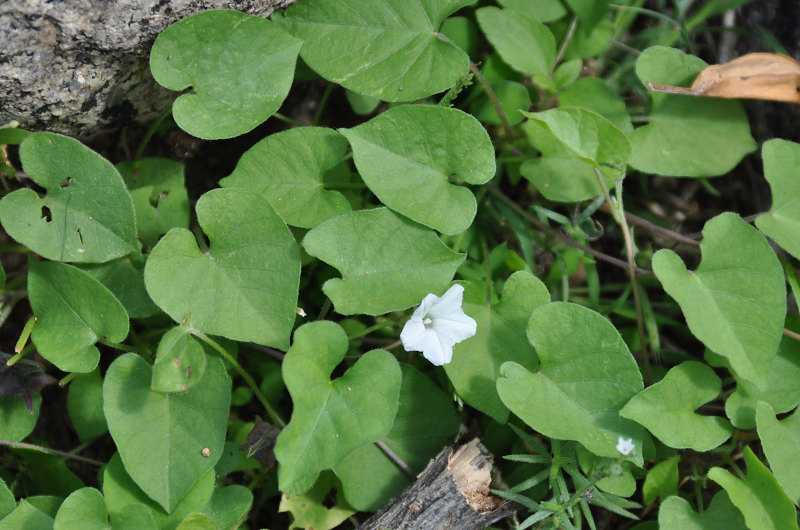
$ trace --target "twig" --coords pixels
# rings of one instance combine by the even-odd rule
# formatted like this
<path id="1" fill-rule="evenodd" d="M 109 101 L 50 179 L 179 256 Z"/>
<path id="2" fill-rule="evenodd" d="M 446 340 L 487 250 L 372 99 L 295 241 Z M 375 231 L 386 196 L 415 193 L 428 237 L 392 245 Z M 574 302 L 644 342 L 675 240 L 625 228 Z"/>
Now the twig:
<path id="1" fill-rule="evenodd" d="M 560 62 L 564 55 L 568 46 L 572 39 L 576 30 L 578 22 L 578 16 L 573 16 L 569 27 L 566 35 L 563 41 L 551 66 L 549 74 L 552 77 L 553 74 L 559 62 Z"/>
<path id="2" fill-rule="evenodd" d="M 513 132 L 503 109 L 496 95 L 491 87 L 475 64 L 471 63 L 469 67 L 486 92 L 496 111 L 502 123 L 506 135 L 512 147 L 514 154 L 518 156 L 526 156 L 515 147 L 513 147 Z"/>
<path id="3" fill-rule="evenodd" d="M 0 440 L 0 445 L 21 449 L 27 449 L 75 460 L 101 467 L 107 464 L 106 463 L 90 458 L 77 455 L 71 453 L 23 442 L 17 442 L 6 440 Z"/>
<path id="4" fill-rule="evenodd" d="M 642 227 L 652 232 L 677 242 L 697 247 L 699 243 L 697 240 L 679 233 L 657 225 L 643 218 L 625 211 L 626 220 L 632 224 Z M 602 210 L 608 213 L 612 213 L 612 209 L 607 204 L 601 206 Z"/>
<path id="5" fill-rule="evenodd" d="M 783 334 L 795 340 L 796 340 L 800 341 L 800 334 L 799 334 L 785 328 L 782 330 Z"/>
<path id="6" fill-rule="evenodd" d="M 377 440 L 373 443 L 379 448 L 402 470 L 411 477 L 415 479 L 416 475 L 412 469 L 397 455 L 381 440 Z"/>

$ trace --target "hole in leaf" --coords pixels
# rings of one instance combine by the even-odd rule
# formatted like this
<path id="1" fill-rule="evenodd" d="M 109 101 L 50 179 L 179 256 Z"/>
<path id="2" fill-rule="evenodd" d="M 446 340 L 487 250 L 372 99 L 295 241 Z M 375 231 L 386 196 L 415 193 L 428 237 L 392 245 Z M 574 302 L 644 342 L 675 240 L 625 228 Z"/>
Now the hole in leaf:
<path id="1" fill-rule="evenodd" d="M 52 214 L 50 209 L 46 206 L 42 206 L 41 211 L 41 218 L 45 219 L 48 224 L 52 221 Z"/>
<path id="2" fill-rule="evenodd" d="M 61 188 L 65 188 L 69 186 L 72 182 L 73 181 L 73 177 L 69 176 L 71 177 L 67 177 L 60 185 Z"/>

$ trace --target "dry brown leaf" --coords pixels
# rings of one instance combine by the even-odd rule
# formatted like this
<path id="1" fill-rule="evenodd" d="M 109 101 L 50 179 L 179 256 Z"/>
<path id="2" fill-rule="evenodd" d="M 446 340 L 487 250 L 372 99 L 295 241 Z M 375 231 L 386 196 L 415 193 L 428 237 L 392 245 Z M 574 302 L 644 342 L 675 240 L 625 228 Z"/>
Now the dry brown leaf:
<path id="1" fill-rule="evenodd" d="M 744 98 L 787 102 L 800 104 L 800 63 L 788 56 L 771 53 L 752 53 L 740 57 L 722 65 L 712 65 L 702 70 L 689 88 L 647 83 L 652 90 L 658 92 L 722 98 Z"/>

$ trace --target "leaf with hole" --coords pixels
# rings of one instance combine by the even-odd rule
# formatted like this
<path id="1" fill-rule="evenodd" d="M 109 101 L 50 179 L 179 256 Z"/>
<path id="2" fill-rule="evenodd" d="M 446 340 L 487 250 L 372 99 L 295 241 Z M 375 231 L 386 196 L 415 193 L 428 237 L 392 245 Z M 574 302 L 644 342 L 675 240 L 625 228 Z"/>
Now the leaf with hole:
<path id="1" fill-rule="evenodd" d="M 102 263 L 138 250 L 133 202 L 120 175 L 110 162 L 72 138 L 50 133 L 33 133 L 28 135 L 20 146 L 19 154 L 23 168 L 33 181 L 47 191 L 43 198 L 30 188 L 23 188 L 7 194 L 0 202 L 0 221 L 9 235 L 42 257 L 52 260 L 87 263 Z"/>
<path id="2" fill-rule="evenodd" d="M 115 360 L 106 374 L 103 389 L 104 410 L 109 429 L 127 471 L 139 487 L 169 513 L 173 512 L 182 498 L 202 476 L 211 470 L 222 453 L 228 419 L 231 383 L 220 359 L 210 359 L 202 379 L 192 388 L 186 392 L 167 394 L 150 390 L 152 368 L 137 354 L 127 353 Z"/>
<path id="3" fill-rule="evenodd" d="M 734 213 L 722 213 L 705 224 L 701 246 L 702 260 L 696 271 L 689 272 L 680 257 L 672 251 L 664 249 L 658 251 L 653 258 L 653 270 L 667 293 L 679 303 L 691 332 L 711 350 L 727 358 L 738 376 L 764 389 L 771 360 L 776 355 L 781 337 L 786 309 L 786 293 L 782 268 L 769 244 L 763 236 Z"/>
<path id="4" fill-rule="evenodd" d="M 501 367 L 501 376 L 497 381 L 498 394 L 505 405 L 528 425 L 544 435 L 565 440 L 576 440 L 595 455 L 616 458 L 621 457 L 616 447 L 620 437 L 632 439 L 636 449 L 630 457 L 638 465 L 642 465 L 642 451 L 643 429 L 636 423 L 620 416 L 619 412 L 628 401 L 643 388 L 642 378 L 637 365 L 621 336 L 608 319 L 589 309 L 572 303 L 555 302 L 539 306 L 533 313 L 527 327 L 528 340 L 535 347 L 541 363 L 538 371 L 532 372 L 518 363 L 506 362 Z"/>
<path id="5" fill-rule="evenodd" d="M 442 37 L 438 30 L 446 17 L 462 7 L 473 4 L 476 0 L 419 0 L 411 3 L 406 0 L 304 0 L 289 7 L 284 16 L 277 19 L 289 32 L 305 41 L 300 55 L 309 66 L 323 77 L 358 93 L 377 97 L 385 101 L 414 101 L 450 89 L 469 66 L 469 59 L 465 52 Z"/>
<path id="6" fill-rule="evenodd" d="M 442 291 L 447 287 L 464 258 L 444 245 L 434 232 L 384 208 L 347 213 L 329 220 L 312 229 L 302 241 L 306 252 L 337 268 L 343 277 L 326 280 L 322 290 L 332 301 L 337 312 L 341 314 L 363 313 L 376 315 L 407 308 L 418 303 L 429 293 Z"/>
<path id="7" fill-rule="evenodd" d="M 353 451 L 384 437 L 390 430 L 397 410 L 401 384 L 401 371 L 396 359 L 385 350 L 373 350 L 363 355 L 343 376 L 331 381 L 331 374 L 345 356 L 348 346 L 347 336 L 339 325 L 329 321 L 307 323 L 296 330 L 293 344 L 282 362 L 282 373 L 294 406 L 290 421 L 278 436 L 274 451 L 279 464 L 278 475 L 280 490 L 287 494 L 298 494 L 307 491 L 321 471 L 335 466 Z"/>
<path id="8" fill-rule="evenodd" d="M 93 371 L 99 362 L 100 354 L 95 344 L 99 340 L 120 343 L 128 336 L 129 320 L 125 309 L 109 290 L 87 273 L 73 266 L 62 263 L 40 261 L 32 257 L 29 260 L 28 289 L 29 301 L 37 321 L 30 336 L 40 354 L 63 371 L 83 373 Z"/>
<path id="9" fill-rule="evenodd" d="M 248 132 L 269 118 L 281 105 L 291 87 L 296 61 L 302 42 L 282 30 L 273 22 L 260 17 L 235 11 L 213 10 L 202 12 L 173 24 L 158 35 L 151 50 L 150 68 L 156 81 L 167 89 L 179 91 L 192 87 L 193 91 L 178 96 L 173 105 L 172 114 L 177 124 L 188 133 L 203 139 L 220 139 L 234 137 Z"/>
<path id="10" fill-rule="evenodd" d="M 207 251 L 201 250 L 191 231 L 174 227 L 159 242 L 149 256 L 144 272 L 145 284 L 153 301 L 178 323 L 190 316 L 193 327 L 205 333 L 286 349 L 294 322 L 300 274 L 300 255 L 298 247 L 287 226 L 266 200 L 252 191 L 236 188 L 226 188 L 209 191 L 199 199 L 196 206 L 198 222 L 208 236 L 210 245 Z"/>
<path id="11" fill-rule="evenodd" d="M 354 128 L 339 130 L 352 145 L 355 164 L 365 183 L 386 206 L 418 222 L 446 234 L 458 234 L 467 229 L 474 219 L 477 209 L 477 202 L 471 190 L 455 183 L 484 184 L 495 175 L 494 149 L 487 132 L 476 118 L 457 109 L 424 105 L 410 105 L 393 108 Z"/>
<path id="12" fill-rule="evenodd" d="M 500 376 L 501 366 L 507 361 L 514 361 L 534 373 L 540 364 L 535 350 L 528 341 L 524 331 L 534 310 L 550 301 L 550 296 L 545 285 L 537 278 L 529 273 L 521 271 L 515 273 L 506 280 L 501 301 L 489 305 L 483 300 L 464 298 L 463 311 L 477 322 L 477 333 L 472 339 L 455 345 L 452 361 L 443 367 L 459 396 L 468 404 L 503 424 L 508 420 L 509 411 L 498 395 L 496 383 Z"/>
<path id="13" fill-rule="evenodd" d="M 318 127 L 299 127 L 271 135 L 257 143 L 244 153 L 231 174 L 220 181 L 220 186 L 247 188 L 266 198 L 287 224 L 304 228 L 312 228 L 328 218 L 350 211 L 350 206 L 346 198 L 338 191 L 325 189 L 323 176 L 339 164 L 347 151 L 347 140 L 335 130 Z"/>

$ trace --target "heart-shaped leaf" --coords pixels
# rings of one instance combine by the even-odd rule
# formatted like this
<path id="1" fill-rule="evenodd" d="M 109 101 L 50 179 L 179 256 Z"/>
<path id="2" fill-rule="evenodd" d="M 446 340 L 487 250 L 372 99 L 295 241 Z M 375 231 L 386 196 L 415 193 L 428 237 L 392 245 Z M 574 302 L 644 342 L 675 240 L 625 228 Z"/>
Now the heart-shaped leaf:
<path id="1" fill-rule="evenodd" d="M 475 0 L 420 0 L 412 2 L 405 0 L 339 0 L 335 3 L 324 0 L 305 0 L 289 7 L 284 18 L 279 19 L 289 32 L 305 41 L 300 55 L 309 66 L 323 77 L 356 92 L 377 97 L 385 101 L 414 101 L 445 90 L 453 86 L 469 66 L 469 59 L 465 52 L 442 37 L 437 31 L 447 16 L 462 7 L 473 4 Z"/>
<path id="2" fill-rule="evenodd" d="M 619 411 L 643 386 L 641 375 L 634 359 L 620 335 L 611 323 L 601 315 L 585 307 L 569 303 L 555 302 L 541 306 L 534 311 L 527 328 L 528 338 L 539 356 L 541 367 L 535 374 L 514 361 L 503 363 L 497 385 L 498 394 L 505 405 L 535 430 L 547 436 L 568 440 L 576 440 L 597 456 L 620 457 L 616 446 L 620 437 L 632 439 L 636 449 L 630 457 L 640 466 L 642 462 L 643 429 L 635 423 L 620 416 Z"/>
<path id="3" fill-rule="evenodd" d="M 374 350 L 362 356 L 342 377 L 331 382 L 330 377 L 333 370 L 342 360 L 347 350 L 348 341 L 343 329 L 333 322 L 321 321 L 303 325 L 295 331 L 293 344 L 282 362 L 282 375 L 294 404 L 291 420 L 278 437 L 274 451 L 279 464 L 278 474 L 280 490 L 288 494 L 301 494 L 312 485 L 320 471 L 333 467 L 353 451 L 383 437 L 389 432 L 397 410 L 401 384 L 401 371 L 395 358 L 385 350 Z"/>
<path id="4" fill-rule="evenodd" d="M 117 167 L 129 190 L 134 204 L 138 235 L 146 247 L 151 248 L 157 243 L 159 237 L 174 227 L 188 228 L 190 217 L 188 193 L 184 184 L 184 168 L 182 164 L 163 158 L 147 158 L 129 162 L 119 163 Z"/>
<path id="5" fill-rule="evenodd" d="M 120 175 L 112 164 L 74 139 L 50 133 L 32 133 L 21 143 L 19 155 L 24 169 L 34 182 L 46 190 L 46 195 L 41 197 L 29 187 L 17 190 L 5 196 L 0 203 L 0 221 L 9 235 L 36 253 L 51 260 L 90 263 L 105 262 L 138 250 L 133 202 Z"/>
<path id="6" fill-rule="evenodd" d="M 424 375 L 409 364 L 401 364 L 402 378 L 398 409 L 391 430 L 381 441 L 415 472 L 421 472 L 442 447 L 452 442 L 459 430 L 459 420 L 452 398 Z M 352 453 L 332 469 L 342 482 L 345 499 L 348 504 L 360 511 L 376 511 L 413 481 L 376 444 L 368 444 Z"/>
<path id="7" fill-rule="evenodd" d="M 159 343 L 156 353 L 156 359 L 153 367 L 151 389 L 160 392 L 183 392 L 196 385 L 202 379 L 208 360 L 201 344 L 191 335 L 189 326 L 180 326 L 170 330 L 164 334 Z"/>
<path id="8" fill-rule="evenodd" d="M 516 70 L 524 74 L 549 77 L 555 59 L 556 51 L 555 39 L 549 28 L 537 20 L 528 16 L 523 12 L 511 9 L 500 9 L 494 6 L 481 8 L 476 11 L 476 19 L 487 38 L 506 63 Z"/>
<path id="9" fill-rule="evenodd" d="M 63 371 L 76 372 L 90 372 L 98 365 L 100 353 L 94 344 L 100 339 L 116 342 L 124 341 L 129 332 L 129 320 L 125 309 L 110 291 L 87 273 L 73 266 L 62 263 L 41 261 L 31 258 L 29 262 L 28 295 L 33 312 L 37 319 L 31 337 L 40 354 Z"/>
<path id="10" fill-rule="evenodd" d="M 781 488 L 777 481 L 770 471 L 758 460 L 749 447 L 745 447 L 743 454 L 747 471 L 745 479 L 738 478 L 725 469 L 714 467 L 708 471 L 708 478 L 722 486 L 728 494 L 732 503 L 743 513 L 747 528 L 763 530 L 789 530 L 798 528 L 797 515 L 793 504 Z"/>
<path id="11" fill-rule="evenodd" d="M 718 446 L 730 437 L 732 428 L 726 419 L 716 416 L 701 416 L 693 411 L 700 406 L 716 398 L 721 391 L 722 382 L 708 365 L 693 361 L 688 361 L 672 368 L 661 381 L 645 389 L 632 398 L 620 412 L 621 416 L 636 421 L 645 427 L 667 446 L 675 448 L 690 448 L 698 452 L 708 451 Z"/>
<path id="12" fill-rule="evenodd" d="M 798 177 L 798 167 L 800 167 L 800 145 L 780 139 L 774 139 L 763 143 L 762 154 L 764 169 L 764 175 L 770 185 L 772 193 L 772 206 L 769 212 L 758 217 L 755 222 L 757 227 L 765 234 L 797 258 L 800 258 L 800 244 L 796 236 L 800 230 L 800 181 Z"/>
<path id="13" fill-rule="evenodd" d="M 653 270 L 667 293 L 679 302 L 691 332 L 711 350 L 727 358 L 736 374 L 763 389 L 771 360 L 776 354 L 781 337 L 786 309 L 786 295 L 783 272 L 777 258 L 766 240 L 759 232 L 733 213 L 724 213 L 708 221 L 703 230 L 704 239 L 701 243 L 702 261 L 696 272 L 689 272 L 677 254 L 665 249 L 658 251 L 653 258 Z"/>
<path id="14" fill-rule="evenodd" d="M 211 470 L 221 455 L 227 427 L 230 400 L 231 382 L 220 360 L 216 358 L 210 359 L 202 379 L 191 389 L 183 393 L 167 394 L 150 390 L 152 368 L 138 355 L 130 353 L 120 357 L 113 362 L 106 375 L 103 390 L 104 409 L 110 431 L 128 473 L 138 486 L 170 514 L 182 498 L 204 474 Z"/>
<path id="15" fill-rule="evenodd" d="M 739 510 L 733 504 L 725 491 L 721 491 L 715 495 L 707 509 L 701 515 L 694 511 L 686 500 L 677 496 L 672 496 L 663 501 L 658 512 L 658 522 L 659 528 L 666 529 L 695 530 L 748 530 L 744 518 Z"/>
<path id="16" fill-rule="evenodd" d="M 179 126 L 192 135 L 206 139 L 218 139 L 234 137 L 248 132 L 271 116 L 282 104 L 292 83 L 296 61 L 302 42 L 288 34 L 266 19 L 235 11 L 213 10 L 203 12 L 176 22 L 157 36 L 150 54 L 150 67 L 156 82 L 171 90 L 181 91 L 191 86 L 194 90 L 178 97 L 173 105 L 172 115 Z"/>
<path id="17" fill-rule="evenodd" d="M 300 271 L 299 249 L 287 226 L 265 199 L 251 191 L 235 188 L 211 190 L 198 200 L 196 207 L 198 222 L 208 236 L 211 245 L 207 252 L 200 251 L 192 233 L 186 229 L 174 228 L 165 235 L 152 251 L 145 267 L 145 284 L 152 300 L 178 323 L 191 316 L 192 326 L 205 333 L 286 349 L 294 322 Z"/>
<path id="18" fill-rule="evenodd" d="M 87 487 L 75 491 L 66 498 L 60 507 L 55 517 L 54 530 L 106 530 L 110 529 L 104 498 L 98 489 Z"/>
<path id="19" fill-rule="evenodd" d="M 215 478 L 213 468 L 205 473 L 180 500 L 172 512 L 168 514 L 162 507 L 144 493 L 128 474 L 118 452 L 111 457 L 103 472 L 103 492 L 108 512 L 115 529 L 119 526 L 128 529 L 133 530 L 157 528 L 163 530 L 173 530 L 188 514 L 202 510 L 213 496 Z"/>
<path id="20" fill-rule="evenodd" d="M 758 147 L 751 135 L 747 116 L 738 101 L 654 93 L 649 123 L 637 129 L 629 136 L 633 149 L 629 164 L 638 170 L 659 175 L 695 177 L 722 175 L 735 167 L 744 156 Z M 642 83 L 657 83 L 677 85 L 688 84 L 707 65 L 704 61 L 675 49 L 656 46 L 647 49 L 637 58 L 636 73 Z"/>
<path id="21" fill-rule="evenodd" d="M 53 530 L 54 518 L 25 499 L 21 499 L 19 503 L 12 512 L 0 521 L 0 529 L 5 530 L 14 530 L 18 529 L 35 530 Z"/>
<path id="22" fill-rule="evenodd" d="M 500 366 L 507 361 L 514 361 L 534 373 L 539 365 L 537 354 L 524 333 L 531 315 L 536 308 L 550 301 L 549 293 L 545 285 L 537 278 L 529 273 L 521 271 L 513 274 L 506 282 L 501 301 L 493 305 L 465 300 L 463 310 L 477 322 L 477 333 L 473 338 L 455 346 L 452 361 L 443 366 L 456 391 L 465 402 L 503 424 L 507 421 L 510 412 L 498 396 L 496 383 L 500 375 Z"/>
<path id="23" fill-rule="evenodd" d="M 773 408 L 767 403 L 762 401 L 758 403 L 756 410 L 756 418 L 758 433 L 761 439 L 761 443 L 771 468 L 782 488 L 795 504 L 800 504 L 800 463 L 797 457 L 800 452 L 800 413 L 797 408 L 789 417 L 779 421 Z"/>
<path id="24" fill-rule="evenodd" d="M 243 154 L 232 174 L 220 181 L 220 185 L 227 187 L 242 187 L 263 195 L 289 225 L 307 228 L 312 228 L 324 220 L 351 210 L 347 200 L 340 192 L 324 189 L 323 178 L 326 172 L 339 164 L 347 149 L 347 140 L 335 130 L 318 127 L 299 127 L 271 135 L 256 144 Z"/>
<path id="25" fill-rule="evenodd" d="M 422 298 L 432 292 L 440 292 L 448 285 L 464 257 L 452 251 L 431 231 L 385 208 L 352 212 L 329 220 L 312 229 L 303 240 L 303 246 L 308 253 L 336 267 L 343 277 L 327 280 L 323 286 L 324 293 L 333 301 L 336 311 L 341 314 L 363 313 L 376 315 L 407 308 L 419 303 Z"/>
<path id="26" fill-rule="evenodd" d="M 457 109 L 425 105 L 408 105 L 393 108 L 365 123 L 351 129 L 339 130 L 351 144 L 357 169 L 369 188 L 388 207 L 418 222 L 446 234 L 459 234 L 469 227 L 477 211 L 477 203 L 471 191 L 465 187 L 454 184 L 453 180 L 473 184 L 483 184 L 495 175 L 494 149 L 487 132 L 475 118 Z"/>

